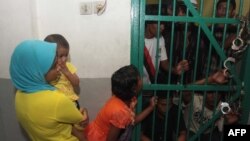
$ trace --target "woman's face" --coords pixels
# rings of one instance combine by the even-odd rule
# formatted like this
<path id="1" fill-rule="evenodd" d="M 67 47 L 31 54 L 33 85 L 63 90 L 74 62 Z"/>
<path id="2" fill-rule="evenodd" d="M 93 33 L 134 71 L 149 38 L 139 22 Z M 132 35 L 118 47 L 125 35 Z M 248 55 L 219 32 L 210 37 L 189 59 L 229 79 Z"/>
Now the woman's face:
<path id="1" fill-rule="evenodd" d="M 57 61 L 58 63 L 57 58 L 58 57 L 56 57 L 54 62 L 50 70 L 46 73 L 45 78 L 46 81 L 49 82 L 56 80 L 59 76 L 60 73 L 58 72 L 56 67 L 57 65 Z"/>

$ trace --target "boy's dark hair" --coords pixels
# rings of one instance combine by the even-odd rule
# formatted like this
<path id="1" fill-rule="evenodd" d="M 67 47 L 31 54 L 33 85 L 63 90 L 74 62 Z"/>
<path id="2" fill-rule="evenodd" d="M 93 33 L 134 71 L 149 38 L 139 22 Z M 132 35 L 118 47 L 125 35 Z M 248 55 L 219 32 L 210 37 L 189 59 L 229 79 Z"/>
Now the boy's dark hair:
<path id="1" fill-rule="evenodd" d="M 227 2 L 226 3 L 229 1 L 231 7 L 232 5 L 234 11 L 236 8 L 236 4 L 235 0 L 220 0 L 217 2 L 216 9 L 218 9 L 219 4 L 223 2 Z"/>
<path id="2" fill-rule="evenodd" d="M 136 96 L 135 91 L 135 90 L 137 86 L 139 76 L 140 78 L 139 72 L 135 66 L 133 65 L 127 65 L 129 66 L 125 66 L 119 69 L 113 74 L 111 79 L 112 93 L 119 98 L 124 101 L 129 100 L 135 96 Z"/>
<path id="3" fill-rule="evenodd" d="M 157 4 L 148 4 L 146 5 L 145 14 L 148 15 L 158 15 L 159 7 L 159 5 Z M 145 27 L 149 24 L 156 24 L 159 22 L 157 21 L 145 21 Z M 161 15 L 167 15 L 165 13 L 164 6 L 163 4 L 161 10 Z"/>
<path id="4" fill-rule="evenodd" d="M 148 15 L 158 15 L 159 11 L 159 4 L 148 4 L 146 5 L 145 14 Z M 161 11 L 160 15 L 167 15 L 167 8 L 166 10 L 167 5 L 166 4 L 162 4 L 161 7 Z"/>
<path id="5" fill-rule="evenodd" d="M 61 46 L 61 47 L 69 49 L 69 43 L 68 42 L 62 35 L 58 34 L 51 34 L 47 36 L 44 40 L 44 41 L 56 43 L 59 45 L 57 46 Z"/>

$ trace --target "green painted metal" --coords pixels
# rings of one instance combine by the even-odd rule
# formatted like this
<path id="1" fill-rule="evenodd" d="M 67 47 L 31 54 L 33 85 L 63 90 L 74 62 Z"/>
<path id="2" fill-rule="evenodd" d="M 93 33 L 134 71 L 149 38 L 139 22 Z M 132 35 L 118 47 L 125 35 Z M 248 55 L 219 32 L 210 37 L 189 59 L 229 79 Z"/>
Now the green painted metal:
<path id="1" fill-rule="evenodd" d="M 139 46 L 140 22 L 139 17 L 140 19 L 140 9 L 137 7 L 140 7 L 140 1 L 135 0 L 137 1 L 132 0 L 131 3 L 131 64 L 133 64 L 138 68 L 142 68 L 142 66 L 140 66 L 139 51 Z M 136 138 L 139 138 L 140 132 L 140 125 L 139 125 L 135 127 L 133 131 L 133 136 L 132 140 L 135 141 L 136 141 Z M 141 111 L 142 104 L 143 103 L 139 102 L 137 106 L 136 111 Z M 138 98 L 138 102 L 139 101 L 142 101 L 142 97 L 140 95 Z M 142 70 L 140 70 L 140 73 L 142 73 Z"/>
<path id="2" fill-rule="evenodd" d="M 242 65 L 243 74 L 242 77 L 244 83 L 243 84 L 242 92 L 243 98 L 243 100 L 242 105 L 243 105 L 242 110 L 243 110 L 242 113 L 241 121 L 239 121 L 243 124 L 247 124 L 249 122 L 250 108 L 250 79 L 249 80 L 250 76 L 250 64 L 249 66 L 250 62 L 250 45 L 248 45 L 247 53 L 242 63 L 243 64 L 249 64 L 247 65 Z M 250 27 L 248 27 L 249 29 L 250 32 Z"/>
<path id="3" fill-rule="evenodd" d="M 132 10 L 131 11 L 131 53 L 130 51 L 131 57 L 131 64 L 133 64 L 138 67 L 139 59 L 138 60 L 139 48 L 138 50 L 139 44 L 139 29 L 140 25 L 139 20 L 140 15 L 139 10 L 138 8 L 140 4 L 139 5 L 139 1 L 131 1 Z"/>
<path id="4" fill-rule="evenodd" d="M 145 10 L 146 0 L 131 0 L 132 9 L 131 12 L 131 21 L 132 19 L 131 28 L 131 63 L 137 66 L 141 74 L 143 73 L 143 55 L 144 43 L 145 21 L 158 21 L 158 38 L 159 36 L 159 30 L 160 21 L 165 21 L 172 22 L 172 27 L 174 27 L 174 22 L 180 21 L 181 22 L 186 22 L 185 34 L 187 31 L 187 26 L 189 22 L 193 22 L 197 23 L 198 27 L 198 35 L 200 35 L 202 29 L 212 44 L 210 47 L 215 49 L 223 62 L 227 57 L 223 51 L 224 43 L 220 46 L 213 35 L 213 28 L 214 24 L 219 23 L 226 23 L 225 29 L 227 28 L 227 24 L 239 24 L 240 22 L 238 19 L 228 18 L 228 13 L 226 18 L 215 18 L 215 9 L 217 0 L 214 0 L 213 11 L 213 17 L 202 17 L 201 13 L 203 12 L 203 0 L 200 0 L 200 11 L 198 12 L 192 5 L 189 0 L 183 0 L 188 9 L 189 12 L 192 13 L 193 17 L 188 17 L 186 16 L 182 17 L 174 16 L 152 15 L 146 15 Z M 250 106 L 249 104 L 250 100 L 250 80 L 246 78 L 250 78 L 250 74 L 248 73 L 250 70 L 250 49 L 247 49 L 246 55 L 244 57 L 244 61 L 242 61 L 242 64 L 247 64 L 241 66 L 241 70 L 240 77 L 237 73 L 236 68 L 234 64 L 229 65 L 230 70 L 233 76 L 232 82 L 234 82 L 234 88 L 237 94 L 232 97 L 229 101 L 230 102 L 237 100 L 244 93 L 244 98 L 242 103 L 243 107 L 243 114 L 241 119 L 241 123 L 246 124 L 248 120 L 249 116 Z M 180 91 L 187 90 L 195 91 L 197 90 L 206 91 L 210 90 L 225 91 L 231 91 L 232 87 L 229 85 L 194 85 L 196 84 L 183 85 L 181 78 L 181 83 L 177 85 L 175 84 L 147 84 L 143 85 L 143 90 L 176 90 Z M 201 127 L 199 131 L 193 136 L 188 139 L 188 141 L 196 140 L 199 136 L 202 133 L 211 125 L 221 116 L 221 112 L 215 112 L 213 117 L 208 123 Z M 140 123 L 136 125 L 133 134 L 133 141 L 140 141 L 140 131 L 141 127 Z M 142 98 L 141 94 L 138 98 L 137 112 L 140 112 L 142 109 Z M 240 16 L 242 15 L 243 7 L 244 0 L 240 0 L 239 15 Z M 170 56 L 168 56 L 171 61 L 172 56 L 173 38 L 171 38 Z M 159 2 L 159 9 L 158 13 L 161 13 L 161 0 Z M 207 24 L 212 24 L 212 31 L 208 28 Z M 171 32 L 171 36 L 174 37 L 174 28 L 172 28 Z M 185 36 L 184 47 L 183 53 L 185 52 L 186 42 L 186 38 Z M 225 37 L 226 33 L 224 31 L 223 36 L 223 41 L 225 41 Z M 171 76 L 169 72 L 168 82 L 170 82 Z M 197 47 L 200 41 L 199 38 L 197 41 Z M 196 58 L 198 58 L 198 50 L 196 53 Z M 195 63 L 195 71 L 198 66 Z M 172 65 L 170 61 L 170 70 Z M 174 0 L 174 8 L 176 3 Z M 190 120 L 191 115 L 190 113 L 189 118 Z M 227 5 L 228 7 L 229 3 L 228 1 Z M 197 78 L 194 76 L 194 80 Z M 182 92 L 180 96 L 182 97 Z M 156 44 L 159 46 L 159 43 Z M 158 67 L 157 70 L 158 73 Z"/>
<path id="5" fill-rule="evenodd" d="M 157 20 L 164 21 L 172 21 L 177 22 L 175 21 L 188 22 L 194 22 L 199 23 L 201 21 L 205 23 L 228 23 L 226 24 L 235 23 L 239 23 L 239 21 L 235 19 L 221 18 L 202 17 L 184 17 L 178 16 L 180 17 L 176 16 L 162 16 L 158 15 L 160 16 L 149 15 L 145 15 L 145 20 L 152 21 L 159 21 Z"/>

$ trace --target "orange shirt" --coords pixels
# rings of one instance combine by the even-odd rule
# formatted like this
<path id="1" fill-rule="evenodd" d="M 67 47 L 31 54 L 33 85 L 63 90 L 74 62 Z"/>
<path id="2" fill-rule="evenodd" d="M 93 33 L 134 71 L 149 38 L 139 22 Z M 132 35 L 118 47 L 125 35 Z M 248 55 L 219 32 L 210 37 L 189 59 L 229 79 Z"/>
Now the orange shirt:
<path id="1" fill-rule="evenodd" d="M 90 123 L 87 127 L 85 131 L 86 136 L 88 140 L 89 141 L 106 141 L 111 125 L 115 126 L 115 127 L 124 129 L 124 128 L 130 124 L 131 124 L 132 120 L 131 109 L 121 100 L 115 96 L 112 96 L 107 102 L 98 114 L 95 120 Z"/>

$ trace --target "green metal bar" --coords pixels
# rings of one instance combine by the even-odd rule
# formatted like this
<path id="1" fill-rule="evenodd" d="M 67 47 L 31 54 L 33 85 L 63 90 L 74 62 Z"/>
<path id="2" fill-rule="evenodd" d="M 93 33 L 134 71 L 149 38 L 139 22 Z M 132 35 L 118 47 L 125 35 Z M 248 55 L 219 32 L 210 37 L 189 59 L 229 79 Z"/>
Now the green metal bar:
<path id="1" fill-rule="evenodd" d="M 238 23 L 240 22 L 236 19 L 220 18 L 203 17 L 190 17 L 174 16 L 164 16 L 160 15 L 162 16 L 147 15 L 146 17 L 145 15 L 145 20 L 152 21 L 156 21 L 156 19 L 160 21 L 170 21 L 177 22 L 175 21 L 186 22 L 199 22 L 201 21 L 205 23 L 225 23 L 230 24 L 234 23 Z"/>
<path id="2" fill-rule="evenodd" d="M 206 76 L 205 74 L 206 79 L 205 84 L 209 83 L 206 81 L 208 81 L 208 77 L 210 69 L 210 65 L 212 65 L 210 63 L 212 51 L 212 44 L 210 41 L 209 48 L 209 54 L 208 52 L 209 56 L 208 54 L 207 67 L 208 65 L 206 72 Z M 213 9 L 212 18 L 215 18 L 216 13 L 216 9 L 217 1 L 214 1 L 213 5 Z M 211 30 L 212 36 L 214 33 L 214 25 L 215 27 L 214 23 L 212 23 Z"/>
<path id="3" fill-rule="evenodd" d="M 172 63 L 173 58 L 172 60 L 173 57 L 173 50 L 174 40 L 175 39 L 171 38 L 170 45 L 171 43 L 170 48 L 170 54 L 169 52 L 170 56 L 168 56 L 169 58 L 167 59 L 172 61 L 169 62 L 169 70 L 173 70 L 172 69 L 172 67 L 173 61 Z M 176 9 L 176 1 L 174 1 L 172 5 L 173 7 L 173 11 L 172 16 L 169 17 L 175 17 Z M 175 25 L 173 21 L 171 27 L 172 27 L 171 32 L 171 37 L 173 37 L 174 37 L 175 31 L 174 33 Z M 169 71 L 168 74 L 168 84 L 170 84 L 171 76 L 171 74 L 172 76 L 171 71 Z"/>
<path id="4" fill-rule="evenodd" d="M 177 123 L 176 133 L 175 140 L 179 139 L 178 138 L 179 132 L 180 119 L 182 110 L 181 111 L 182 107 L 182 103 L 183 93 L 184 92 L 180 91 L 179 95 L 178 110 L 179 108 L 178 112 L 178 116 Z M 183 47 L 182 58 L 183 60 L 186 59 L 186 54 L 187 52 L 186 53 L 187 48 L 188 44 L 187 46 L 187 41 L 188 37 L 186 36 L 189 34 L 187 34 L 189 26 L 187 25 L 190 23 L 186 22 L 185 25 L 184 37 L 184 41 L 182 42 L 184 42 Z M 181 76 L 180 84 L 183 84 L 184 78 L 184 71 L 183 73 L 182 71 Z M 186 16 L 184 17 L 188 17 L 189 16 L 189 12 L 188 7 L 185 12 L 186 12 Z"/>
<path id="5" fill-rule="evenodd" d="M 131 34 L 132 41 L 131 46 L 132 44 L 131 51 L 131 63 L 136 65 L 138 67 L 140 74 L 143 74 L 143 48 L 141 38 L 140 38 L 144 32 L 144 22 L 142 22 L 141 18 L 140 18 L 143 13 L 144 10 L 145 12 L 145 8 L 141 6 L 140 1 L 137 1 L 131 0 L 132 7 L 131 14 L 132 21 Z M 140 123 L 136 125 L 133 131 L 132 141 L 139 141 L 140 137 L 141 127 L 141 123 Z M 142 109 L 142 97 L 141 93 L 138 97 L 138 101 L 136 109 L 136 113 L 140 112 Z"/>
<path id="6" fill-rule="evenodd" d="M 131 34 L 131 63 L 135 65 L 139 68 L 141 75 L 143 72 L 143 58 L 144 38 L 145 22 L 146 20 L 153 21 L 158 21 L 158 34 L 159 32 L 159 21 L 171 21 L 173 26 L 175 21 L 184 22 L 194 22 L 199 24 L 199 28 L 198 35 L 200 32 L 200 27 L 202 28 L 212 43 L 213 46 L 217 52 L 220 56 L 222 60 L 225 60 L 225 56 L 219 45 L 213 37 L 213 35 L 206 26 L 209 23 L 223 23 L 227 24 L 236 23 L 236 24 L 240 23 L 238 19 L 218 18 L 212 18 L 202 17 L 196 13 L 198 11 L 194 11 L 189 0 L 184 0 L 185 4 L 189 7 L 191 12 L 195 17 L 178 17 L 174 15 L 172 16 L 160 16 L 162 15 L 155 16 L 145 15 L 145 0 L 133 1 L 131 1 L 132 5 L 131 17 L 132 21 Z M 241 95 L 239 95 L 241 88 L 241 84 L 242 84 L 240 80 L 243 80 L 244 84 L 243 90 L 245 94 L 243 104 L 244 108 L 243 109 L 243 113 L 241 121 L 243 124 L 247 123 L 248 118 L 250 109 L 250 105 L 248 104 L 250 101 L 250 80 L 246 79 L 250 77 L 248 73 L 246 73 L 250 71 L 250 65 L 245 65 L 247 66 L 242 65 L 241 72 L 241 79 L 238 78 L 235 72 L 235 66 L 230 67 L 234 76 L 234 81 L 236 82 L 236 86 L 233 89 L 236 90 L 236 94 L 234 96 L 230 101 L 237 99 Z M 233 90 L 227 86 L 207 85 L 171 85 L 161 84 L 163 85 L 155 84 L 150 85 L 144 85 L 143 88 L 145 90 L 191 90 L 193 91 L 198 90 L 202 90 L 204 91 L 209 90 L 228 91 Z M 202 127 L 200 131 L 195 136 L 191 137 L 191 140 L 197 138 L 200 134 L 206 130 L 209 125 L 213 124 L 216 119 L 216 117 L 220 117 L 220 113 L 216 113 L 215 116 L 209 123 Z M 136 136 L 132 141 L 139 141 L 140 129 L 141 129 L 140 124 L 136 126 L 134 134 Z M 246 52 L 247 54 L 244 59 L 242 64 L 250 64 L 249 59 L 250 61 L 250 51 L 249 48 Z M 142 99 L 141 94 L 138 99 L 137 111 L 141 111 L 142 103 Z M 243 6 L 243 0 L 240 1 L 239 15 L 241 15 Z M 172 30 L 171 37 L 174 37 L 173 27 Z M 173 46 L 173 41 L 171 38 L 171 49 Z M 170 52 L 170 59 L 172 55 Z M 203 0 L 200 1 L 203 3 Z"/>
<path id="7" fill-rule="evenodd" d="M 156 36 L 157 40 L 157 46 L 156 44 L 157 48 L 155 48 L 156 50 L 155 63 L 156 69 L 155 67 L 156 71 L 156 74 L 154 80 L 156 84 L 157 82 L 157 78 L 159 71 L 159 66 L 158 68 L 159 64 L 159 58 L 160 60 L 159 50 L 159 43 L 161 34 L 160 33 L 160 20 L 159 22 L 158 18 L 154 19 L 157 20 L 157 38 Z M 160 0 L 158 6 L 159 4 L 158 9 L 158 16 L 157 17 L 160 15 L 161 11 L 161 0 Z"/>
<path id="8" fill-rule="evenodd" d="M 184 41 L 182 42 L 184 42 L 183 46 L 183 50 L 182 57 L 183 60 L 186 59 L 186 55 L 187 45 L 187 34 L 188 26 L 188 22 L 186 22 L 185 25 L 184 37 Z M 179 83 L 183 84 L 184 75 L 182 74 L 185 72 L 182 72 L 181 75 L 181 81 L 180 79 L 181 82 Z M 186 17 L 190 16 L 188 14 L 188 8 L 186 11 Z"/>
<path id="9" fill-rule="evenodd" d="M 207 97 L 207 92 L 205 90 L 203 93 L 203 98 L 202 102 L 203 100 L 202 105 L 202 111 L 201 112 L 203 117 L 205 105 Z M 198 136 L 199 141 L 200 141 L 200 136 Z M 202 126 L 201 125 L 201 127 L 202 127 Z M 199 134 L 199 131 L 198 132 Z M 197 134 L 197 133 L 196 132 L 196 134 Z"/>
<path id="10" fill-rule="evenodd" d="M 240 123 L 245 124 L 247 124 L 248 120 L 250 117 L 249 118 L 250 112 L 250 103 L 249 105 L 250 101 L 250 72 L 249 74 L 250 70 L 250 45 L 248 45 L 248 49 L 246 50 L 246 54 L 243 60 L 243 63 L 241 64 L 247 64 L 245 65 L 246 66 L 242 65 L 243 78 L 244 86 L 242 90 L 243 90 L 243 95 L 242 108 L 243 106 L 242 111 L 241 119 Z"/>
<path id="11" fill-rule="evenodd" d="M 214 90 L 223 91 L 227 91 L 232 90 L 228 88 L 228 85 L 198 85 L 194 84 L 186 85 L 178 84 L 180 85 L 172 84 L 145 84 L 143 88 L 145 89 L 143 90 L 179 90 L 181 91 L 186 90 L 203 91 Z M 241 85 L 239 86 L 236 85 L 234 88 L 235 90 L 240 89 L 241 89 Z"/>
<path id="12" fill-rule="evenodd" d="M 198 61 L 199 49 L 201 48 L 199 47 L 200 41 L 200 37 L 201 29 L 199 24 L 198 26 L 198 31 L 197 40 L 198 38 L 196 48 L 195 58 L 196 58 L 194 69 L 194 73 L 193 82 L 197 81 L 196 80 L 197 69 Z M 192 91 L 192 97 L 188 108 L 189 110 L 188 119 L 188 121 L 187 126 L 186 124 L 188 130 L 187 131 L 187 140 L 189 139 L 190 123 L 193 111 L 193 107 L 194 95 L 194 91 Z M 199 6 L 200 12 L 200 16 L 202 15 L 204 6 L 204 0 L 201 0 L 200 3 L 200 8 Z"/>
<path id="13" fill-rule="evenodd" d="M 167 111 L 165 115 L 166 119 L 165 117 L 165 133 L 167 133 L 168 129 L 167 131 L 167 126 L 169 123 L 168 122 L 168 118 L 169 112 Z M 167 102 L 168 104 L 169 103 L 170 97 L 169 98 L 170 93 L 168 90 L 167 98 Z M 164 134 L 164 140 L 166 140 L 166 134 Z M 166 107 L 167 109 L 169 105 L 167 104 Z"/>
<path id="14" fill-rule="evenodd" d="M 216 112 L 217 107 L 219 103 L 218 98 L 218 92 L 215 92 L 217 93 L 213 95 L 216 95 L 213 105 L 214 106 L 213 110 L 213 114 L 212 115 L 214 116 Z M 211 140 L 213 133 L 213 132 L 210 132 L 209 140 L 211 141 Z M 215 125 L 215 124 L 213 121 L 211 129 L 213 131 L 212 129 L 214 129 Z"/>
<path id="15" fill-rule="evenodd" d="M 226 35 L 227 34 L 226 31 L 227 33 L 228 24 L 225 24 L 223 33 L 223 37 L 221 46 L 223 50 L 225 49 L 225 45 Z M 227 1 L 226 15 L 226 17 L 227 19 L 229 15 L 230 5 L 230 1 Z M 221 60 L 220 63 L 220 67 L 222 63 L 222 62 Z M 228 55 L 226 51 L 225 53 L 227 55 Z"/>
<path id="16" fill-rule="evenodd" d="M 204 21 L 200 20 L 199 22 L 204 32 L 213 45 L 214 47 L 214 48 L 219 55 L 221 59 L 221 60 L 225 60 L 226 58 L 226 57 L 223 51 L 220 47 L 218 43 L 214 37 L 209 30 L 207 26 Z M 231 65 L 229 66 L 231 73 L 232 73 L 234 77 L 233 78 L 236 83 L 237 84 L 239 85 L 241 83 L 239 79 L 236 74 L 235 68 L 236 67 Z M 184 0 L 184 3 L 189 7 L 190 11 L 194 16 L 195 17 L 200 17 L 197 12 L 192 6 L 188 0 Z"/>
<path id="17" fill-rule="evenodd" d="M 168 71 L 168 84 L 170 84 L 171 78 L 172 62 L 173 64 L 172 59 L 173 61 L 172 57 L 173 59 L 173 50 L 174 40 L 175 39 L 171 38 L 170 45 L 171 43 L 170 48 L 170 56 L 168 56 L 168 60 L 170 60 L 172 61 L 169 61 L 169 70 L 171 71 Z M 167 124 L 169 124 L 168 121 L 168 116 L 169 112 L 167 112 L 165 116 L 166 116 L 165 121 L 165 133 L 169 132 L 168 131 Z M 172 4 L 173 10 L 172 16 L 175 17 L 176 9 L 176 2 L 175 0 Z M 173 37 L 174 37 L 175 31 L 174 33 L 175 25 L 173 21 L 171 27 L 172 27 L 171 32 L 171 37 Z M 168 91 L 167 99 L 168 101 L 167 103 L 169 103 L 169 100 L 170 91 Z M 166 134 L 167 135 L 166 133 L 164 136 L 164 140 L 168 139 L 167 138 Z M 166 106 L 168 106 L 167 104 Z"/>
<path id="18" fill-rule="evenodd" d="M 243 9 L 244 0 L 240 0 L 239 9 L 239 13 L 238 11 L 240 17 L 241 15 L 242 17 Z"/>
<path id="19" fill-rule="evenodd" d="M 139 8 L 139 2 L 135 1 L 132 0 L 131 3 L 132 3 L 131 18 L 131 48 L 130 55 L 131 53 L 130 58 L 131 58 L 130 60 L 131 64 L 133 64 L 138 67 L 139 65 L 139 61 L 138 57 L 139 51 L 138 46 L 139 48 L 139 29 L 140 25 L 139 20 L 139 11 L 138 6 Z"/>
<path id="20" fill-rule="evenodd" d="M 183 94 L 181 90 L 179 97 L 178 108 L 178 116 L 177 123 L 176 134 L 176 138 L 175 136 L 176 141 L 177 141 L 179 133 L 180 118 L 181 117 L 182 107 L 182 100 Z"/>
<path id="21" fill-rule="evenodd" d="M 243 16 L 242 15 L 243 7 L 244 0 L 240 0 L 239 12 L 237 13 L 239 13 L 239 17 Z M 241 25 L 240 23 L 237 27 L 237 34 L 239 34 L 239 30 L 240 30 Z"/>
<path id="22" fill-rule="evenodd" d="M 196 58 L 195 61 L 196 59 L 194 66 L 194 73 L 193 82 L 197 81 L 196 80 L 197 68 L 198 64 L 199 48 L 200 50 L 199 44 L 200 46 L 200 37 L 201 29 L 199 24 L 198 26 L 198 31 L 197 35 L 198 33 L 197 38 L 196 50 L 195 57 Z M 203 7 L 204 4 L 204 1 L 202 0 L 200 2 L 200 17 L 203 12 L 204 5 Z"/>
<path id="23" fill-rule="evenodd" d="M 216 111 L 214 116 L 211 118 L 213 119 L 211 119 L 199 129 L 199 130 L 194 136 L 193 135 L 189 141 L 193 141 L 194 140 L 202 133 L 211 125 L 220 117 L 221 117 L 222 113 L 220 111 Z M 234 101 L 238 99 L 239 97 L 239 95 L 235 95 L 235 97 L 234 95 L 230 101 L 227 102 L 229 103 Z M 249 99 L 248 100 L 249 102 Z M 248 110 L 249 112 L 249 109 Z"/>

